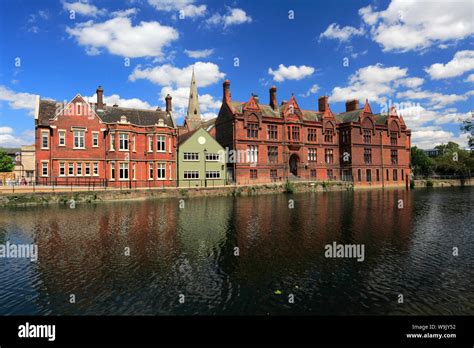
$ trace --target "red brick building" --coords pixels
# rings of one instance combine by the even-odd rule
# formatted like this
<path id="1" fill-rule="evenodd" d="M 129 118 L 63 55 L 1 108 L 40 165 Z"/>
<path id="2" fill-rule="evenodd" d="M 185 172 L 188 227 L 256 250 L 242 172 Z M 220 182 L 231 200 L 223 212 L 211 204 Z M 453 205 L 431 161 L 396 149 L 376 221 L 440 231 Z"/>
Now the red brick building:
<path id="1" fill-rule="evenodd" d="M 103 101 L 103 89 L 99 86 L 97 90 L 97 103 L 89 103 L 77 94 L 68 105 L 52 100 L 42 100 L 38 97 L 35 110 L 36 180 L 40 184 L 73 185 L 102 185 L 131 187 L 148 186 L 152 187 L 171 186 L 176 185 L 176 147 L 177 129 L 172 114 L 172 98 L 168 95 L 166 99 L 166 110 L 145 110 L 106 105 Z"/>
<path id="2" fill-rule="evenodd" d="M 215 126 L 215 137 L 223 147 L 233 151 L 234 157 L 232 163 L 228 163 L 228 178 L 240 184 L 259 183 L 292 179 L 317 180 L 353 180 L 356 185 L 402 186 L 409 182 L 410 166 L 410 131 L 393 107 L 388 114 L 373 114 L 367 100 L 363 108 L 359 108 L 358 101 L 354 100 L 346 102 L 346 112 L 335 114 L 331 111 L 327 97 L 318 98 L 318 111 L 300 109 L 294 96 L 278 105 L 276 94 L 276 87 L 270 87 L 269 104 L 260 103 L 258 96 L 252 95 L 247 102 L 231 101 L 230 83 L 227 79 L 223 84 L 223 102 Z M 242 159 L 242 154 L 246 154 L 246 158 Z"/>

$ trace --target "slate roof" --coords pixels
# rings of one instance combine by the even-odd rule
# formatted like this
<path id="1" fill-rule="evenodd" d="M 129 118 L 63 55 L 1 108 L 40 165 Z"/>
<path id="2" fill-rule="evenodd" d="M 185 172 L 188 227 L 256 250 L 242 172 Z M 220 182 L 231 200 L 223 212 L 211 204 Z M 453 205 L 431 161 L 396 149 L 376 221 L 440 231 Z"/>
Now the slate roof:
<path id="1" fill-rule="evenodd" d="M 165 126 L 174 127 L 174 124 L 171 115 L 162 110 L 151 110 L 128 108 L 109 106 L 105 106 L 103 111 L 97 111 L 97 113 L 103 122 L 108 123 L 119 123 L 122 116 L 126 116 L 128 122 L 135 125 L 142 126 L 152 126 L 158 123 L 159 119 L 163 119 Z M 40 100 L 38 120 L 38 124 L 44 126 L 49 126 L 50 122 L 50 119 L 54 118 L 57 110 L 56 109 L 59 102 L 52 100 Z"/>
<path id="2" fill-rule="evenodd" d="M 178 137 L 178 143 L 179 145 L 183 143 L 190 138 L 193 134 L 197 132 L 200 128 L 198 128 L 196 129 L 183 134 L 180 134 Z"/>

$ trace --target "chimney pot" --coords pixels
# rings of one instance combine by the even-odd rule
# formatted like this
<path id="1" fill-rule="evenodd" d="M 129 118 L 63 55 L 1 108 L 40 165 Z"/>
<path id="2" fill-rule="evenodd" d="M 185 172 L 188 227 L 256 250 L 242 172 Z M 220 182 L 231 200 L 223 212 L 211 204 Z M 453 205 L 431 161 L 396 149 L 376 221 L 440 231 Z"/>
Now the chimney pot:
<path id="1" fill-rule="evenodd" d="M 318 111 L 320 112 L 324 112 L 328 103 L 328 98 L 327 96 L 323 96 L 318 99 Z"/>
<path id="2" fill-rule="evenodd" d="M 166 105 L 166 112 L 171 112 L 172 110 L 172 98 L 168 93 L 165 99 Z"/>
<path id="3" fill-rule="evenodd" d="M 269 103 L 272 109 L 276 111 L 278 103 L 277 105 L 276 93 L 277 89 L 276 86 L 272 86 L 269 90 L 270 96 L 270 101 Z"/>
<path id="4" fill-rule="evenodd" d="M 346 112 L 358 110 L 359 108 L 359 101 L 357 99 L 353 99 L 353 100 L 346 101 Z"/>
<path id="5" fill-rule="evenodd" d="M 103 110 L 104 106 L 103 99 L 103 90 L 102 86 L 98 86 L 96 91 L 97 95 L 97 110 Z"/>
<path id="6" fill-rule="evenodd" d="M 229 80 L 225 80 L 223 83 L 223 101 L 226 102 L 230 102 L 231 98 L 230 91 L 230 82 Z"/>

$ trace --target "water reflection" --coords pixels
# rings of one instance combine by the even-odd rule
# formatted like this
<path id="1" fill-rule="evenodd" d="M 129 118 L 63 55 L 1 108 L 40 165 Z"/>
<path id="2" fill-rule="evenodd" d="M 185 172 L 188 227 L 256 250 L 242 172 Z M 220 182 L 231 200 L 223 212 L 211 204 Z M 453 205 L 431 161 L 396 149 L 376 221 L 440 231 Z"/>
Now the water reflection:
<path id="1" fill-rule="evenodd" d="M 473 285 L 474 238 L 472 234 L 474 189 L 465 188 L 413 191 L 399 190 L 316 193 L 243 197 L 218 197 L 189 199 L 182 208 L 177 200 L 165 200 L 79 205 L 74 209 L 59 206 L 0 209 L 0 242 L 37 243 L 39 248 L 39 262 L 31 263 L 25 260 L 0 259 L 0 314 L 146 314 L 352 314 L 474 314 L 474 290 Z M 365 261 L 360 263 L 353 259 L 328 259 L 324 257 L 324 246 L 333 242 L 365 244 Z M 460 247 L 460 257 L 452 257 L 452 246 Z M 398 294 L 403 294 L 406 303 L 397 304 Z M 288 294 L 295 294 L 295 304 L 288 303 Z M 69 303 L 71 293 L 76 296 L 76 304 Z M 185 296 L 185 304 L 178 303 L 180 293 Z"/>

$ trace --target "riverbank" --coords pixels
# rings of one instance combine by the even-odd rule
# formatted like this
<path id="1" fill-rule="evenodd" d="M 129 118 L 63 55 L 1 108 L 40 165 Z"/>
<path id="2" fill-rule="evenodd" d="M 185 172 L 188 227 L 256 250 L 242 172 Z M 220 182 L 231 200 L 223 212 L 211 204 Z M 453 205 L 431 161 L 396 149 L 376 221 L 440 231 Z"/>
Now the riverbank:
<path id="1" fill-rule="evenodd" d="M 112 189 L 91 191 L 80 188 L 76 188 L 71 192 L 68 187 L 63 190 L 57 188 L 55 192 L 30 192 L 0 193 L 0 206 L 25 206 L 50 204 L 93 203 L 129 200 L 141 200 L 171 198 L 179 198 L 183 199 L 195 197 L 210 196 L 247 196 L 267 194 L 273 194 L 307 192 L 320 192 L 343 191 L 365 189 L 381 189 L 375 186 L 369 187 L 365 186 L 361 187 L 355 186 L 350 182 L 335 181 L 327 182 L 304 182 L 276 183 L 236 186 L 224 186 L 208 188 L 148 188 L 128 190 Z M 473 186 L 473 180 L 461 182 L 460 180 L 416 180 L 414 188 L 433 187 Z M 405 186 L 388 187 L 389 188 L 405 189 Z"/>

